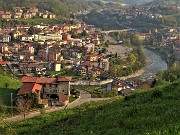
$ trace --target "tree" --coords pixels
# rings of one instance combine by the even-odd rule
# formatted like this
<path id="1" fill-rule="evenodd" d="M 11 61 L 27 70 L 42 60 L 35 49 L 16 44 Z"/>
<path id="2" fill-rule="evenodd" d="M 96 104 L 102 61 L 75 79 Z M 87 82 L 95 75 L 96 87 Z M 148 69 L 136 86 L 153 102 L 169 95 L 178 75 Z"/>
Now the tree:
<path id="1" fill-rule="evenodd" d="M 4 82 L 6 83 L 4 84 L 6 89 L 8 88 L 10 84 L 8 82 Z"/>
<path id="2" fill-rule="evenodd" d="M 113 97 L 118 95 L 118 90 L 116 88 L 112 88 Z"/>
<path id="3" fill-rule="evenodd" d="M 35 34 L 35 29 L 32 25 L 28 30 L 28 34 L 32 35 Z"/>
<path id="4" fill-rule="evenodd" d="M 85 30 L 80 34 L 85 37 L 88 36 L 88 32 Z"/>
<path id="5" fill-rule="evenodd" d="M 136 56 L 132 53 L 130 53 L 127 58 L 127 61 L 131 64 L 135 62 L 136 60 Z"/>
<path id="6" fill-rule="evenodd" d="M 113 66 L 110 66 L 109 71 L 109 73 L 113 75 L 113 76 L 117 76 L 117 67 L 115 65 L 111 65 Z"/>
<path id="7" fill-rule="evenodd" d="M 65 58 L 69 57 L 68 56 L 68 52 L 62 52 L 62 56 Z"/>
<path id="8" fill-rule="evenodd" d="M 127 46 L 129 47 L 132 46 L 132 45 L 129 38 L 127 39 L 123 39 L 123 43 Z"/>
<path id="9" fill-rule="evenodd" d="M 161 42 L 162 40 L 162 34 L 160 33 L 154 33 L 154 36 L 157 41 L 157 42 Z"/>
<path id="10" fill-rule="evenodd" d="M 16 104 L 17 108 L 16 108 L 19 113 L 23 115 L 24 119 L 25 117 L 29 112 L 32 107 L 33 104 L 31 99 L 27 99 L 21 98 L 23 99 L 18 99 L 16 102 Z"/>
<path id="11" fill-rule="evenodd" d="M 104 46 L 102 49 L 102 53 L 104 53 L 108 52 L 108 51 Z"/>
<path id="12" fill-rule="evenodd" d="M 133 45 L 137 45 L 135 46 L 142 45 L 142 41 L 140 40 L 139 39 L 137 35 L 135 34 L 131 34 L 130 36 L 130 40 L 132 44 Z"/>
<path id="13" fill-rule="evenodd" d="M 93 77 L 92 75 L 90 78 L 90 81 L 94 81 L 95 79 L 94 75 Z"/>
<path id="14" fill-rule="evenodd" d="M 110 41 L 108 40 L 105 42 L 105 46 L 108 47 L 109 47 L 110 43 Z"/>

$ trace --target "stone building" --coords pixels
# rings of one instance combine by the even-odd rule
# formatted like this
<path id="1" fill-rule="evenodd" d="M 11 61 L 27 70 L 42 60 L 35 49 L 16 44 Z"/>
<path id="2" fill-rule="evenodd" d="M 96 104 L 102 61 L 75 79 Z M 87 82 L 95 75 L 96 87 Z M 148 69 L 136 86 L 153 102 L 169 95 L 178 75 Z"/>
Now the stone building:
<path id="1" fill-rule="evenodd" d="M 45 102 L 52 106 L 53 105 L 65 105 L 69 102 L 70 90 L 70 82 L 72 78 L 70 77 L 52 78 L 46 78 L 28 77 L 26 76 L 22 78 L 22 82 L 23 84 L 20 88 L 18 92 L 18 95 L 23 95 L 32 92 L 32 93 L 37 92 L 38 94 L 38 103 L 40 104 L 44 104 Z"/>

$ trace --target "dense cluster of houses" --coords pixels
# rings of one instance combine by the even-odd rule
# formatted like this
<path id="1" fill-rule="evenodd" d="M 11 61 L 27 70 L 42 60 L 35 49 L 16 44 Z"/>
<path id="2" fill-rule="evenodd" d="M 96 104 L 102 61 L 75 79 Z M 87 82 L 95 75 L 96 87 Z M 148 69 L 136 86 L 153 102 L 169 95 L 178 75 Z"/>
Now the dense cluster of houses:
<path id="1" fill-rule="evenodd" d="M 32 7 L 27 8 L 15 7 L 13 12 L 5 11 L 0 11 L 0 18 L 3 19 L 19 19 L 21 18 L 26 19 L 30 19 L 34 17 L 38 17 L 46 19 L 47 18 L 52 19 L 56 18 L 56 15 L 51 13 L 52 12 L 45 11 L 47 12 L 41 13 L 43 12 L 39 12 L 38 8 Z"/>
<path id="2" fill-rule="evenodd" d="M 100 54 L 98 49 L 99 47 L 101 36 L 102 36 L 100 32 L 96 30 L 93 26 L 90 26 L 84 23 L 79 23 L 72 25 L 68 24 L 50 25 L 46 25 L 42 24 L 30 26 L 31 25 L 18 25 L 15 27 L 10 27 L 5 29 L 1 29 L 0 32 L 3 35 L 0 38 L 0 52 L 4 61 L 8 60 L 16 62 L 16 66 L 12 67 L 13 71 L 19 71 L 19 73 L 31 74 L 35 74 L 42 75 L 46 73 L 46 69 L 47 70 L 61 71 L 61 63 L 64 62 L 67 68 L 75 68 L 77 72 L 77 75 L 83 76 L 87 75 L 97 77 L 102 73 L 108 71 L 109 67 L 109 59 L 104 56 L 105 55 Z M 82 35 L 78 38 L 72 38 L 76 35 Z M 30 29 L 33 29 L 34 33 L 29 33 Z M 86 32 L 86 35 L 81 34 Z M 8 39 L 4 39 L 8 36 Z"/>
<path id="3" fill-rule="evenodd" d="M 176 61 L 180 61 L 180 38 L 179 34 L 180 28 L 171 28 L 163 30 L 163 36 L 164 40 L 158 45 L 163 46 L 167 47 L 166 46 L 172 49 L 175 62 Z"/>
<path id="4" fill-rule="evenodd" d="M 180 39 L 178 39 L 174 41 L 173 49 L 174 51 L 175 59 L 176 61 L 180 61 Z"/>

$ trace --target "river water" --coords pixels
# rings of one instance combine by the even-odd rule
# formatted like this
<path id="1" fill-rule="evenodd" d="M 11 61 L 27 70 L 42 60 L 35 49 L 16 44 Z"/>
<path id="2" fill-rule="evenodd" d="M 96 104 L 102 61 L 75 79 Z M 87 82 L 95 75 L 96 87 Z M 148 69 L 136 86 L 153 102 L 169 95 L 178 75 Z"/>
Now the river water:
<path id="1" fill-rule="evenodd" d="M 143 75 L 140 76 L 141 79 L 145 79 L 145 80 L 149 79 L 154 78 L 159 71 L 163 71 L 167 69 L 168 68 L 167 64 L 159 55 L 152 51 L 146 48 L 144 48 L 144 54 L 145 54 L 147 59 L 147 63 L 145 67 L 145 73 L 144 71 Z"/>

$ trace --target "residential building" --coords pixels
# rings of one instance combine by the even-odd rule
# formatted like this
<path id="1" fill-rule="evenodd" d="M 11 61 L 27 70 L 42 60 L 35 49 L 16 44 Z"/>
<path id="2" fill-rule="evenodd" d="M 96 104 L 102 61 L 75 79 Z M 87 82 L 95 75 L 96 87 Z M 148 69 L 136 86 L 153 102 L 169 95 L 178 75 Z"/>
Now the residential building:
<path id="1" fill-rule="evenodd" d="M 104 71 L 108 71 L 109 69 L 109 59 L 107 58 L 101 58 L 99 64 L 99 68 L 103 70 Z"/>
<path id="2" fill-rule="evenodd" d="M 11 36 L 6 34 L 1 34 L 0 37 L 0 42 L 4 43 L 12 41 L 11 40 Z"/>
<path id="3" fill-rule="evenodd" d="M 23 13 L 22 16 L 22 18 L 27 19 L 28 19 L 32 18 L 32 14 L 30 13 Z"/>
<path id="4" fill-rule="evenodd" d="M 0 44 L 0 52 L 3 53 L 4 53 L 4 52 L 9 50 L 9 48 L 7 44 Z"/>
<path id="5" fill-rule="evenodd" d="M 24 42 L 32 42 L 34 38 L 32 35 L 21 35 L 21 41 Z"/>
<path id="6" fill-rule="evenodd" d="M 42 61 L 60 61 L 61 57 L 61 50 L 51 49 L 40 49 L 38 52 L 38 59 Z"/>
<path id="7" fill-rule="evenodd" d="M 5 19 L 11 19 L 12 14 L 9 12 L 0 12 L 0 18 Z"/>
<path id="8" fill-rule="evenodd" d="M 48 101 L 48 105 L 52 106 L 53 105 L 65 105 L 69 102 L 70 90 L 70 82 L 72 78 L 70 77 L 52 78 L 46 78 L 28 77 L 26 76 L 22 78 L 22 82 L 23 84 L 20 88 L 18 92 L 18 95 L 23 95 L 32 92 L 32 93 L 36 92 L 38 95 L 38 102 L 39 104 L 43 104 L 45 100 Z"/>

